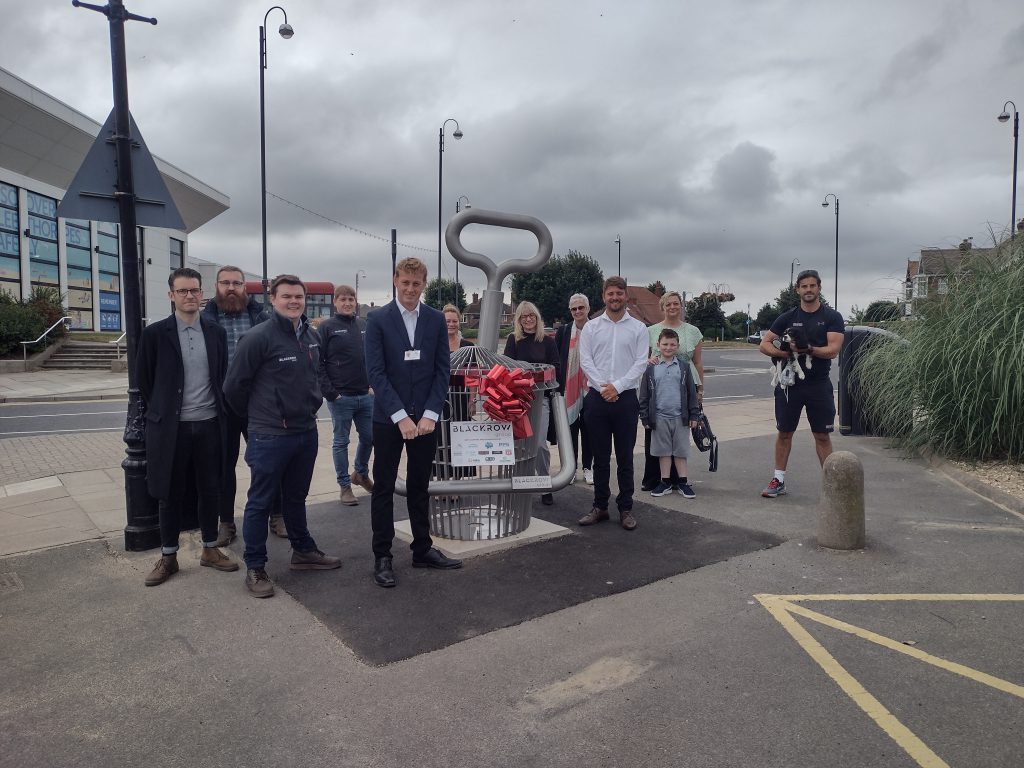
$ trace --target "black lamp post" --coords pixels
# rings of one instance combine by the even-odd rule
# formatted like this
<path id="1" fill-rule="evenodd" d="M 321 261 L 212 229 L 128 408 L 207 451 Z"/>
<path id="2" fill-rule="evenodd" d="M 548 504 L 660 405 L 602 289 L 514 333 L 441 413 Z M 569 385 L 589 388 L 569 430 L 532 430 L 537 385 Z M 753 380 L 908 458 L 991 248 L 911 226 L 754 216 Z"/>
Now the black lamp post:
<path id="1" fill-rule="evenodd" d="M 617 270 L 616 274 L 620 277 L 622 276 L 621 263 L 621 238 L 618 234 L 613 242 L 617 245 L 618 250 L 617 265 Z"/>
<path id="2" fill-rule="evenodd" d="M 1006 107 L 1012 106 L 1014 119 L 1013 130 L 1014 149 L 1013 155 L 1012 196 L 1011 209 L 1010 232 L 1011 240 L 1015 237 L 1016 211 L 1017 175 L 1018 144 L 1019 130 L 1019 114 L 1013 101 L 1007 101 L 1004 105 L 1002 112 L 997 118 L 1000 122 L 1006 122 L 1010 119 L 1010 114 Z"/>
<path id="3" fill-rule="evenodd" d="M 438 185 L 438 226 L 437 230 L 438 244 L 438 271 L 437 275 L 438 285 L 438 304 L 442 305 L 442 287 L 441 283 L 442 263 L 442 252 L 441 248 L 442 238 L 442 202 L 444 135 L 445 128 L 448 122 L 453 122 L 455 126 L 452 136 L 457 140 L 462 138 L 464 134 L 460 129 L 458 121 L 453 118 L 448 118 L 442 124 L 439 131 L 439 162 Z"/>
<path id="4" fill-rule="evenodd" d="M 259 26 L 260 78 L 260 130 L 261 152 L 261 202 L 262 224 L 262 278 L 263 304 L 267 305 L 269 284 L 267 256 L 266 173 L 265 124 L 265 99 L 264 72 L 267 67 L 267 56 L 265 26 L 270 13 L 274 10 L 280 10 L 284 16 L 284 23 L 279 26 L 279 34 L 285 39 L 290 39 L 295 32 L 287 20 L 287 12 L 280 6 L 272 6 L 266 13 L 263 25 Z"/>
<path id="5" fill-rule="evenodd" d="M 469 198 L 465 195 L 460 195 L 456 202 L 456 213 L 459 213 L 462 207 L 468 209 L 472 207 L 470 203 Z M 459 269 L 459 263 L 456 258 L 455 269 L 455 291 L 454 303 L 458 306 Z M 462 205 L 462 200 L 466 201 L 464 205 Z"/>
<path id="6" fill-rule="evenodd" d="M 790 288 L 793 289 L 794 275 L 794 267 L 801 264 L 798 258 L 794 258 L 791 262 L 791 271 Z"/>
<path id="7" fill-rule="evenodd" d="M 123 438 L 126 445 L 126 455 L 121 465 L 125 473 L 126 525 L 124 532 L 126 551 L 143 551 L 160 545 L 159 521 L 156 501 L 150 497 L 147 489 L 144 408 L 137 382 L 136 359 L 143 326 L 140 291 L 136 204 L 132 158 L 132 134 L 128 93 L 124 22 L 130 20 L 142 21 L 155 25 L 158 20 L 133 14 L 124 9 L 123 0 L 110 0 L 105 7 L 73 0 L 72 5 L 100 12 L 108 18 L 112 70 L 114 129 L 117 168 L 116 185 L 121 253 L 121 272 L 124 302 L 128 368 L 128 398 L 126 423 Z"/>
<path id="8" fill-rule="evenodd" d="M 835 277 L 834 300 L 833 310 L 838 311 L 838 267 L 839 223 L 839 198 L 833 193 L 828 193 L 823 200 L 822 207 L 829 208 L 829 197 L 833 198 L 834 202 L 835 222 Z"/>
<path id="9" fill-rule="evenodd" d="M 359 284 L 360 276 L 367 277 L 366 271 L 361 269 L 357 270 L 355 278 L 355 290 L 357 297 L 357 315 L 358 313 L 358 302 Z"/>

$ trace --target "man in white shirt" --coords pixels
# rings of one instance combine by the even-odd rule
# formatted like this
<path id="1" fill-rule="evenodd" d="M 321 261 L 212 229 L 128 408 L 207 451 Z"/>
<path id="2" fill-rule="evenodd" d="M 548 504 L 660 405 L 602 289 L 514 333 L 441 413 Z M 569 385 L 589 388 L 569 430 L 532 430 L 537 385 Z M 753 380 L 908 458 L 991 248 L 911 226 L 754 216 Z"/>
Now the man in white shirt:
<path id="1" fill-rule="evenodd" d="M 593 454 L 594 498 L 592 510 L 578 521 L 580 525 L 590 525 L 610 519 L 608 511 L 611 452 L 614 443 L 619 491 L 616 501 L 622 527 L 627 530 L 634 530 L 638 524 L 632 513 L 634 484 L 633 451 L 636 440 L 639 411 L 637 388 L 647 363 L 649 337 L 646 326 L 626 312 L 626 282 L 622 277 L 612 276 L 605 281 L 603 289 L 605 313 L 585 324 L 580 334 L 580 366 L 587 378 L 589 386 L 584 402 L 583 413 Z"/>

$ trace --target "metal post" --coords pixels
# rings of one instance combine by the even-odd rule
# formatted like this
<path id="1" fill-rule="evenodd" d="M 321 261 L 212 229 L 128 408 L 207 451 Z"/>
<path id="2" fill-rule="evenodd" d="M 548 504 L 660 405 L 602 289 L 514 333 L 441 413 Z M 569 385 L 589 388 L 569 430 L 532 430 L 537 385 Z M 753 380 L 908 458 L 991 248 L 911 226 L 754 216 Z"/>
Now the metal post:
<path id="1" fill-rule="evenodd" d="M 261 176 L 261 220 L 262 264 L 262 300 L 265 308 L 268 303 L 269 280 L 268 275 L 267 238 L 266 191 L 266 161 L 265 138 L 265 106 L 264 71 L 266 67 L 266 52 L 265 29 L 261 24 L 259 30 L 259 53 L 260 57 L 259 80 L 260 104 L 260 154 Z"/>
<path id="2" fill-rule="evenodd" d="M 833 309 L 839 312 L 838 303 L 838 284 L 839 228 L 839 199 L 837 196 L 835 199 L 835 274 L 834 297 L 834 302 Z"/>
<path id="3" fill-rule="evenodd" d="M 1010 229 L 1011 233 L 1011 241 L 1014 239 L 1016 230 L 1016 207 L 1017 185 L 1018 152 L 1019 134 L 1019 114 L 1015 107 L 1014 116 L 1014 128 L 1013 132 L 1014 142 L 1013 169 L 1013 183 L 1012 196 L 1011 219 Z"/>
<path id="4" fill-rule="evenodd" d="M 391 230 L 391 250 L 392 272 L 392 276 L 396 270 L 397 258 L 397 230 L 393 227 Z"/>
<path id="5" fill-rule="evenodd" d="M 136 359 L 142 330 L 137 231 L 132 154 L 131 122 L 128 96 L 124 25 L 125 20 L 137 20 L 157 24 L 156 20 L 127 13 L 122 0 L 110 0 L 104 7 L 74 1 L 72 5 L 102 12 L 107 18 L 109 23 L 114 111 L 114 140 L 117 162 L 117 192 L 128 371 L 128 401 L 126 422 L 123 439 L 126 444 L 126 456 L 121 465 L 125 475 L 126 510 L 125 546 L 128 551 L 140 551 L 154 548 L 160 544 L 159 520 L 156 501 L 149 496 L 146 480 L 146 458 L 144 420 L 144 407 L 137 384 Z"/>
<path id="6" fill-rule="evenodd" d="M 618 256 L 617 259 L 617 270 L 616 275 L 622 277 L 621 262 L 621 238 L 618 234 L 614 241 L 617 245 Z"/>
<path id="7" fill-rule="evenodd" d="M 448 122 L 455 122 L 455 129 L 452 135 L 456 140 L 461 139 L 463 135 L 457 120 L 453 118 L 447 118 L 442 124 L 439 130 L 439 161 L 438 184 L 438 247 L 438 267 L 437 278 L 438 282 L 437 297 L 439 310 L 443 304 L 443 299 L 441 277 L 442 279 L 442 205 L 443 171 L 444 131 Z"/>

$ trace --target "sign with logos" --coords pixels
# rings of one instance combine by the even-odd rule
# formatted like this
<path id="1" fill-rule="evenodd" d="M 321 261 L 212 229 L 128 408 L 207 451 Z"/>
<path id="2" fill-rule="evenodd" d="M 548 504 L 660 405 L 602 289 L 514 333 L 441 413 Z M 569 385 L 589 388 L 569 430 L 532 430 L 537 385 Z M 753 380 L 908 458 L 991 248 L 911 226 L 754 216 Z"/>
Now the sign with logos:
<path id="1" fill-rule="evenodd" d="M 449 426 L 451 453 L 451 465 L 456 466 L 481 466 L 510 465 L 515 463 L 514 441 L 511 423 L 488 420 L 482 421 L 461 421 L 451 422 Z"/>

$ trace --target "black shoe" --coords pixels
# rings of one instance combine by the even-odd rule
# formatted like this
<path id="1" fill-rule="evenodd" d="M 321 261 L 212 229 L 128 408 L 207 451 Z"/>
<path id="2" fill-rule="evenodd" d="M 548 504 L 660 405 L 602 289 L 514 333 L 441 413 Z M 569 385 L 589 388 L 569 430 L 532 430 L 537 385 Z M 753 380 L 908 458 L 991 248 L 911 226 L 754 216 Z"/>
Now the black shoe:
<path id="1" fill-rule="evenodd" d="M 553 495 L 549 493 L 545 494 L 542 494 L 540 498 L 543 505 L 549 506 L 553 505 Z"/>
<path id="2" fill-rule="evenodd" d="M 641 488 L 642 491 L 647 492 L 654 490 L 658 483 L 654 482 L 655 483 L 642 483 Z"/>
<path id="3" fill-rule="evenodd" d="M 435 548 L 431 548 L 425 554 L 418 556 L 414 555 L 412 565 L 416 568 L 455 569 L 461 568 L 463 564 L 461 560 L 452 559 L 445 556 Z"/>
<path id="4" fill-rule="evenodd" d="M 379 586 L 386 588 L 396 587 L 397 583 L 394 572 L 392 568 L 392 557 L 379 557 L 375 559 L 374 574 L 375 583 Z"/>

